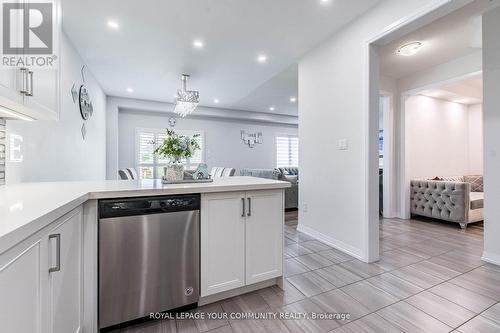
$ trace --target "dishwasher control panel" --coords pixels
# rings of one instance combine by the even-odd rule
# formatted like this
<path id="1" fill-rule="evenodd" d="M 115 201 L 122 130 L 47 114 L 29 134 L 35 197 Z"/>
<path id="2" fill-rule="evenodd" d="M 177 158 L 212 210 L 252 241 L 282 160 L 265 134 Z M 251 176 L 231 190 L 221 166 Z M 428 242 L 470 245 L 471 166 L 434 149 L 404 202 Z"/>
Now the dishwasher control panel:
<path id="1" fill-rule="evenodd" d="M 198 210 L 200 206 L 200 194 L 190 194 L 188 195 L 162 196 L 157 197 L 137 198 L 120 199 L 100 200 L 99 203 L 99 214 L 100 218 L 106 218 L 135 215 L 143 215 L 161 213 L 180 211 Z"/>

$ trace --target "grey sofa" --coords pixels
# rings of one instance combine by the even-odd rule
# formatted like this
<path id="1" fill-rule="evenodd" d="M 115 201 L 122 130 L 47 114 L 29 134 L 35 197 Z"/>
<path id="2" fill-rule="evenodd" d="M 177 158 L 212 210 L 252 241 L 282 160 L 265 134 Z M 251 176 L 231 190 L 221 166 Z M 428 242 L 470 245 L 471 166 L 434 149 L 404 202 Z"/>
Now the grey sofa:
<path id="1" fill-rule="evenodd" d="M 412 180 L 410 184 L 411 212 L 413 214 L 459 223 L 462 228 L 466 228 L 467 224 L 483 220 L 484 194 L 482 188 L 482 176 L 459 176 L 457 177 L 446 177 L 434 180 Z"/>
<path id="2" fill-rule="evenodd" d="M 291 187 L 286 189 L 285 190 L 285 209 L 294 209 L 298 208 L 298 168 L 294 167 L 287 167 L 289 168 L 267 169 L 240 169 L 240 176 L 248 176 L 271 179 L 287 181 L 291 182 Z"/>
<path id="3" fill-rule="evenodd" d="M 234 176 L 236 170 L 234 168 L 222 167 L 212 167 L 210 174 L 211 178 L 231 177 Z"/>

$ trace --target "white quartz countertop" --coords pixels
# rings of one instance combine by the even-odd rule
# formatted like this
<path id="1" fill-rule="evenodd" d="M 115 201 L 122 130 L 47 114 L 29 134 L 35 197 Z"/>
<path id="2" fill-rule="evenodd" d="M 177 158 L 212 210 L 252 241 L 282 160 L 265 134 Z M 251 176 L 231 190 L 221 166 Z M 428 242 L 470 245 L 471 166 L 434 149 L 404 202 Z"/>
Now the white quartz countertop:
<path id="1" fill-rule="evenodd" d="M 98 199 L 143 196 L 165 195 L 193 193 L 206 193 L 286 188 L 291 186 L 288 182 L 259 178 L 238 176 L 220 178 L 211 183 L 196 183 L 163 185 L 160 180 L 149 180 L 127 181 L 116 180 L 87 182 L 62 182 L 24 183 L 4 186 L 0 187 L 0 253 L 26 238 L 78 206 L 91 199 Z"/>

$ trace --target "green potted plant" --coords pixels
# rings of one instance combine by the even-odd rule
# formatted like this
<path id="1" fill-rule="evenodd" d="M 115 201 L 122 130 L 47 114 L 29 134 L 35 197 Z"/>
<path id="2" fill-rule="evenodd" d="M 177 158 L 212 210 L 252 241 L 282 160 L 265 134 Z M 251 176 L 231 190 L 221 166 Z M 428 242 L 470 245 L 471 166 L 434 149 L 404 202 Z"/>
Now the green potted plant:
<path id="1" fill-rule="evenodd" d="M 174 130 L 168 129 L 166 131 L 166 139 L 155 149 L 154 153 L 159 156 L 165 158 L 169 158 L 169 162 L 165 170 L 165 175 L 164 177 L 166 181 L 170 182 L 183 180 L 184 176 L 184 166 L 180 160 L 192 157 L 196 151 L 200 149 L 200 146 L 196 138 L 200 136 L 197 134 L 191 137 L 177 134 Z"/>

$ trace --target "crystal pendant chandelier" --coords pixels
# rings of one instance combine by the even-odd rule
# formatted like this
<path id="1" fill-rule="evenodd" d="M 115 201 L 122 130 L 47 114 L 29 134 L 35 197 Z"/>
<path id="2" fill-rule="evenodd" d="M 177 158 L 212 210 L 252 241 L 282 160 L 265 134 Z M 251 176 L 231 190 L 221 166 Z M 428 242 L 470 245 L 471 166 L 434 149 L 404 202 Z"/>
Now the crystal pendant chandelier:
<path id="1" fill-rule="evenodd" d="M 183 74 L 181 78 L 182 82 L 182 89 L 179 89 L 176 96 L 174 112 L 180 116 L 184 117 L 189 114 L 190 114 L 195 110 L 199 103 L 199 91 L 188 91 L 186 88 L 189 75 Z"/>

